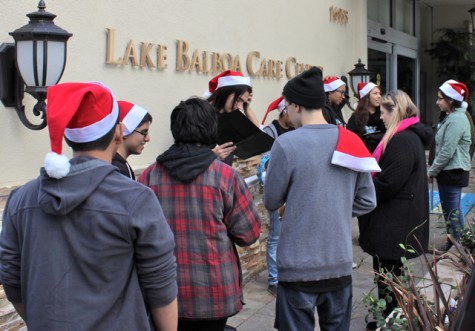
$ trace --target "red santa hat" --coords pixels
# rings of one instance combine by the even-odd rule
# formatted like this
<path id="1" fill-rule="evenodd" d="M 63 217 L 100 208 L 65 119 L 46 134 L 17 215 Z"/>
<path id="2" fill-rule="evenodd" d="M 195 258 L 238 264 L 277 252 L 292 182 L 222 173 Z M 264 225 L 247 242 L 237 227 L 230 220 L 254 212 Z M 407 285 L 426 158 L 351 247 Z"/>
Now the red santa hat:
<path id="1" fill-rule="evenodd" d="M 332 164 L 360 172 L 380 172 L 381 170 L 376 160 L 368 150 L 360 138 L 354 133 L 338 125 L 339 133 L 336 149 L 333 154 L 331 162 Z"/>
<path id="2" fill-rule="evenodd" d="M 357 87 L 358 91 L 358 95 L 359 99 L 361 99 L 365 96 L 375 87 L 377 87 L 377 85 L 371 82 L 360 82 Z"/>
<path id="3" fill-rule="evenodd" d="M 73 142 L 80 143 L 92 142 L 102 137 L 111 130 L 118 121 L 119 113 L 119 107 L 110 89 L 100 83 L 93 83 L 64 83 L 52 86 L 48 88 L 47 120 L 49 132 L 51 148 L 52 152 L 47 153 L 44 163 L 44 167 L 49 176 L 58 179 L 64 177 L 69 173 L 70 165 L 68 158 L 62 154 L 63 135 Z"/>
<path id="4" fill-rule="evenodd" d="M 328 76 L 330 77 L 326 77 L 323 79 L 324 87 L 324 91 L 327 92 L 335 91 L 336 90 L 341 86 L 345 85 L 345 84 L 340 78 L 333 76 Z"/>
<path id="5" fill-rule="evenodd" d="M 469 95 L 469 92 L 467 87 L 464 83 L 455 81 L 456 80 L 449 80 L 445 82 L 438 88 L 445 94 L 445 95 L 453 99 L 458 101 L 462 101 L 462 107 L 467 108 L 468 104 L 467 103 Z"/>
<path id="6" fill-rule="evenodd" d="M 285 108 L 285 100 L 283 96 L 280 97 L 272 102 L 271 103 L 268 107 L 264 117 L 262 121 L 262 125 L 264 124 L 267 117 L 270 112 L 276 109 L 280 112 L 282 112 Z"/>
<path id="7" fill-rule="evenodd" d="M 209 90 L 205 92 L 204 97 L 206 98 L 210 96 L 213 92 L 221 87 L 228 86 L 243 85 L 252 86 L 250 78 L 245 76 L 240 72 L 230 71 L 232 70 L 227 70 L 214 77 L 209 81 Z"/>
<path id="8" fill-rule="evenodd" d="M 139 125 L 148 112 L 143 108 L 135 104 L 125 101 L 118 101 L 119 111 L 120 112 L 119 117 L 119 121 L 123 123 L 124 129 L 123 136 L 127 136 L 134 132 L 134 131 Z"/>

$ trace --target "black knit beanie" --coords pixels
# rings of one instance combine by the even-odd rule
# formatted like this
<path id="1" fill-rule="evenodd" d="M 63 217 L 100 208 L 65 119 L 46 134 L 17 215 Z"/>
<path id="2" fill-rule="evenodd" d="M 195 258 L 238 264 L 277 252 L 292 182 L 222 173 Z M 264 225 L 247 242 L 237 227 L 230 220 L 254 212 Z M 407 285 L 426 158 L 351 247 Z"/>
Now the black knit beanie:
<path id="1" fill-rule="evenodd" d="M 318 67 L 312 67 L 312 68 L 300 74 L 288 81 L 283 90 L 283 95 L 288 101 L 304 107 L 308 109 L 322 109 L 325 105 L 325 94 L 323 85 L 322 72 Z"/>

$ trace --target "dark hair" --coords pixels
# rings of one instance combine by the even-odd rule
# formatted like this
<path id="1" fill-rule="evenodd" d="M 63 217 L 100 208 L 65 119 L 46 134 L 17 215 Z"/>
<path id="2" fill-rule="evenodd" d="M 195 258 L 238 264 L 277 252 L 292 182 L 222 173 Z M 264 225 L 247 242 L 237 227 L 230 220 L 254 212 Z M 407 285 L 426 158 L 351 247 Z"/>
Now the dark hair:
<path id="1" fill-rule="evenodd" d="M 238 100 L 240 96 L 246 92 L 252 93 L 252 87 L 245 85 L 235 85 L 231 86 L 224 86 L 217 89 L 214 92 L 207 100 L 215 107 L 217 111 L 221 111 L 225 106 L 227 100 L 229 96 L 234 93 L 234 97 L 233 104 Z"/>
<path id="2" fill-rule="evenodd" d="M 214 145 L 216 143 L 218 131 L 218 123 L 216 109 L 207 101 L 197 97 L 192 97 L 185 101 L 181 101 L 174 109 L 171 114 L 170 121 L 170 128 L 176 144 L 182 143 L 185 144 L 198 144 L 208 146 Z"/>
<path id="3" fill-rule="evenodd" d="M 141 121 L 137 126 L 138 127 L 139 127 L 145 123 L 152 123 L 152 116 L 147 112 L 146 114 Z"/>
<path id="4" fill-rule="evenodd" d="M 366 126 L 369 119 L 369 112 L 370 98 L 369 100 L 370 93 L 366 95 L 358 101 L 357 106 L 354 112 L 357 133 L 361 135 L 365 133 L 365 126 Z M 380 115 L 380 106 L 376 107 L 376 113 Z"/>
<path id="5" fill-rule="evenodd" d="M 445 100 L 451 107 L 451 109 L 463 107 L 462 106 L 463 101 L 459 101 L 449 97 L 443 91 L 439 89 L 439 91 L 442 95 Z"/>
<path id="6" fill-rule="evenodd" d="M 329 96 L 331 92 L 334 92 L 332 91 L 328 91 L 330 92 L 325 92 L 325 104 L 331 107 L 333 106 L 333 104 L 330 99 Z"/>
<path id="7" fill-rule="evenodd" d="M 66 142 L 70 148 L 71 147 L 74 152 L 80 152 L 97 150 L 102 151 L 106 150 L 110 144 L 114 137 L 116 127 L 119 123 L 118 119 L 116 124 L 112 127 L 110 131 L 103 136 L 93 141 L 84 143 L 79 143 L 71 141 L 65 137 Z"/>

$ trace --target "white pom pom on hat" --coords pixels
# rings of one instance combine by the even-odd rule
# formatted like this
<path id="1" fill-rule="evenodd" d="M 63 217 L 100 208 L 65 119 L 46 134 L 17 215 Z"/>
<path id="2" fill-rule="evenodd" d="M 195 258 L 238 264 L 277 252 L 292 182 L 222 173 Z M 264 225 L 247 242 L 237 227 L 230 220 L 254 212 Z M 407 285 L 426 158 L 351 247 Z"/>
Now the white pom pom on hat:
<path id="1" fill-rule="evenodd" d="M 70 167 L 69 159 L 66 155 L 62 154 L 61 155 L 54 152 L 48 152 L 45 157 L 44 164 L 45 169 L 49 176 L 55 178 L 59 179 L 66 176 L 69 173 Z"/>
<path id="2" fill-rule="evenodd" d="M 68 158 L 62 154 L 62 149 L 63 137 L 66 136 L 71 142 L 82 143 L 90 142 L 100 138 L 110 131 L 117 122 L 119 115 L 119 107 L 110 89 L 101 83 L 94 82 L 92 83 L 64 83 L 52 86 L 48 90 L 47 121 L 50 138 L 51 150 L 45 157 L 44 168 L 49 176 L 58 179 L 65 177 L 69 173 L 70 165 Z"/>

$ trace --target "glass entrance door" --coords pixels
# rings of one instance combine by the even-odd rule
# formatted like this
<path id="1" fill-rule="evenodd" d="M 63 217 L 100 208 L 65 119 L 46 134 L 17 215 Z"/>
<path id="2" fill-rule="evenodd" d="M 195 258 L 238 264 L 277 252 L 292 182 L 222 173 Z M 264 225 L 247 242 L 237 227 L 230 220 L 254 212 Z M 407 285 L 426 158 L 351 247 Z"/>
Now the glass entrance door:
<path id="1" fill-rule="evenodd" d="M 416 101 L 417 98 L 416 93 L 416 60 L 402 55 L 397 55 L 397 85 L 399 89 L 405 92 L 410 96 L 413 101 Z"/>
<path id="2" fill-rule="evenodd" d="M 402 90 L 408 94 L 416 105 L 418 104 L 419 100 L 418 90 L 419 78 L 419 71 L 416 51 L 400 45 L 395 45 L 393 48 L 393 60 L 395 64 L 393 68 L 391 68 L 392 72 L 392 77 L 396 78 L 395 84 L 395 88 Z"/>
<path id="3" fill-rule="evenodd" d="M 390 57 L 386 52 L 381 51 L 372 49 L 368 49 L 368 70 L 373 72 L 369 80 L 380 86 L 382 94 L 386 93 L 389 89 L 388 80 L 388 72 Z"/>

